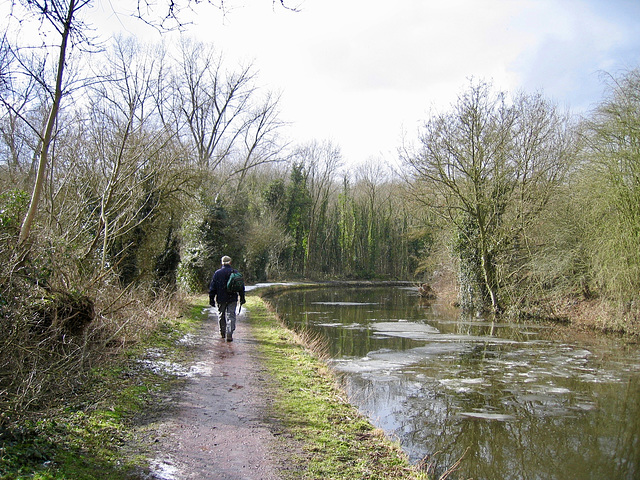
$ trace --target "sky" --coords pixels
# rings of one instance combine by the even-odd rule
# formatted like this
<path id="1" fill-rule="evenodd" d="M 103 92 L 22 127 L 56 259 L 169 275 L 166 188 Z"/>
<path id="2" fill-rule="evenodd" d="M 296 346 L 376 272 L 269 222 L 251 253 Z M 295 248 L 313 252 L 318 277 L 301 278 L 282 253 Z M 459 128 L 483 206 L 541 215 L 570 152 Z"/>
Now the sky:
<path id="1" fill-rule="evenodd" d="M 471 78 L 492 82 L 495 89 L 513 93 L 517 91 L 541 92 L 560 106 L 578 114 L 586 113 L 603 97 L 603 73 L 616 75 L 627 69 L 640 67 L 640 0 L 284 0 L 287 6 L 298 8 L 294 13 L 269 0 L 225 0 L 226 11 L 199 4 L 186 35 L 215 45 L 230 64 L 253 62 L 260 86 L 281 94 L 281 119 L 289 123 L 286 134 L 295 143 L 327 139 L 340 146 L 346 164 L 359 164 L 371 159 L 392 161 L 403 138 L 414 139 L 421 124 L 435 112 L 446 112 L 469 84 Z M 116 30 L 138 36 L 155 34 L 112 13 L 116 0 L 101 1 L 94 13 Z"/>

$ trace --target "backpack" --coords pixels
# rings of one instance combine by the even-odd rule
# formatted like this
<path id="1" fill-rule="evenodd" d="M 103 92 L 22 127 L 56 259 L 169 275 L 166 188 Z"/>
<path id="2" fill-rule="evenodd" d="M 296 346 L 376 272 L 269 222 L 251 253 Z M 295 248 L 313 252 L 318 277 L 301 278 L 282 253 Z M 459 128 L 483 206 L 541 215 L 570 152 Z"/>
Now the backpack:
<path id="1" fill-rule="evenodd" d="M 234 293 L 239 293 L 244 291 L 244 280 L 242 274 L 234 270 L 231 274 L 227 283 L 227 291 Z"/>

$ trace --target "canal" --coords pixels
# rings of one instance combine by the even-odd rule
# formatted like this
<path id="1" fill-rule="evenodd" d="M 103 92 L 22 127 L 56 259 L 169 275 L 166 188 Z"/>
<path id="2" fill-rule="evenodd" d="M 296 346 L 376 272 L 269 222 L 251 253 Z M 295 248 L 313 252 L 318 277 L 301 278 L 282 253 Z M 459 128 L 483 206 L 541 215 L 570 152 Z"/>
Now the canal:
<path id="1" fill-rule="evenodd" d="M 620 339 L 584 333 L 567 338 L 543 323 L 499 323 L 481 319 L 465 320 L 454 310 L 437 302 L 423 303 L 413 287 L 341 288 L 296 289 L 268 298 L 289 327 L 313 331 L 326 338 L 333 368 L 339 373 L 352 403 L 376 425 L 401 444 L 413 463 L 426 462 L 438 476 L 461 458 L 459 469 L 449 478 L 498 479 L 639 479 L 640 471 L 640 346 Z"/>

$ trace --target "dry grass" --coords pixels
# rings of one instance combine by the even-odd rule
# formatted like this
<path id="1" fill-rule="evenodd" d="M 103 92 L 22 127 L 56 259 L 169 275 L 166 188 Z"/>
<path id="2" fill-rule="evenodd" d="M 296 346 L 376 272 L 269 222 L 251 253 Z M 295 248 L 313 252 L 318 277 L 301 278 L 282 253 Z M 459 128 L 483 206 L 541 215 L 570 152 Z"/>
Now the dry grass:
<path id="1" fill-rule="evenodd" d="M 568 319 L 571 327 L 580 330 L 586 330 L 597 331 L 605 333 L 635 336 L 640 335 L 640 305 L 631 303 L 622 305 L 616 305 L 600 298 L 590 299 L 563 298 L 555 303 L 555 308 L 560 314 Z"/>
<path id="2" fill-rule="evenodd" d="M 582 296 L 568 295 L 560 295 L 538 300 L 539 310 L 547 312 L 547 317 L 539 315 L 541 319 L 560 319 L 565 320 L 568 327 L 580 331 L 596 331 L 604 333 L 636 336 L 640 335 L 640 300 L 623 304 L 601 298 L 592 298 L 586 299 Z M 454 308 L 458 299 L 458 286 L 455 273 L 449 270 L 443 270 L 440 274 L 435 276 L 431 285 L 437 296 L 437 302 L 440 308 Z"/>
<path id="3" fill-rule="evenodd" d="M 163 318 L 175 318 L 185 303 L 181 296 L 164 294 L 151 297 L 141 289 L 124 290 L 112 285 L 98 289 L 88 294 L 45 290 L 18 283 L 12 288 L 5 287 L 3 294 L 12 293 L 14 302 L 2 305 L 3 322 L 0 326 L 0 419 L 0 427 L 6 423 L 19 422 L 22 416 L 64 402 L 66 398 L 73 397 L 84 382 L 89 371 L 122 350 L 140 341 L 156 330 Z"/>

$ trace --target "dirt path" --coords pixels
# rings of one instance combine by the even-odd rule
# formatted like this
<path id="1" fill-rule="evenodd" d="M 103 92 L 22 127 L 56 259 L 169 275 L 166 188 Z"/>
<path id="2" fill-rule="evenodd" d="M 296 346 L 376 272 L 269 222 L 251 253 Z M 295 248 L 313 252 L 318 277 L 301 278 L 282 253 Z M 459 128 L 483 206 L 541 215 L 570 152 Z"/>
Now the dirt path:
<path id="1" fill-rule="evenodd" d="M 210 313 L 196 339 L 198 353 L 192 371 L 198 372 L 190 379 L 184 391 L 175 392 L 177 407 L 167 418 L 163 419 L 156 433 L 157 457 L 153 460 L 151 479 L 175 480 L 192 479 L 239 480 L 267 480 L 279 478 L 278 467 L 283 461 L 276 457 L 277 444 L 266 420 L 265 409 L 269 400 L 266 395 L 267 374 L 258 361 L 256 342 L 246 321 L 246 309 L 238 318 L 234 342 L 225 342 L 218 333 L 216 314 Z"/>

